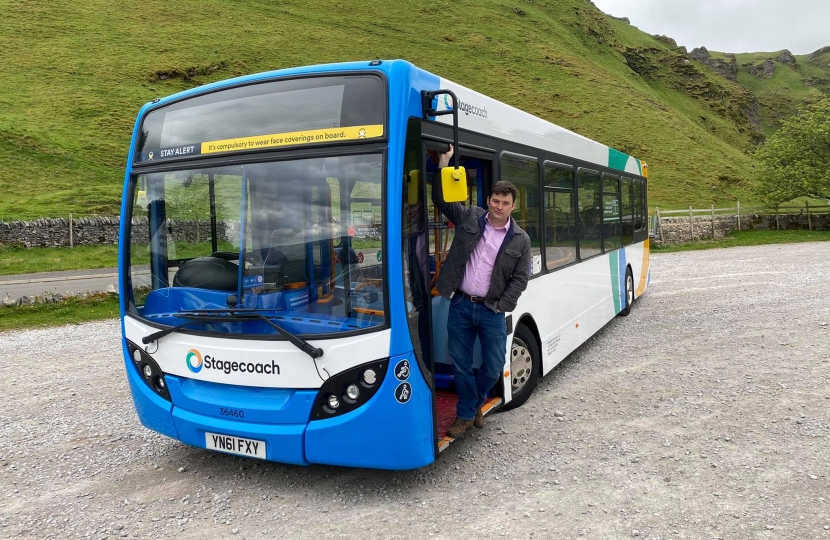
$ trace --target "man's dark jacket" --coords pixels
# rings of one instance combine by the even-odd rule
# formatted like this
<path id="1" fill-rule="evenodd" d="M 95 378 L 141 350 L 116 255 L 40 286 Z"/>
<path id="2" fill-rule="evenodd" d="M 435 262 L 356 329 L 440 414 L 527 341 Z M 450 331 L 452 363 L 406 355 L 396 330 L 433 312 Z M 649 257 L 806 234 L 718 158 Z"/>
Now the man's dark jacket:
<path id="1" fill-rule="evenodd" d="M 442 266 L 436 286 L 442 296 L 449 297 L 457 290 L 463 279 L 468 261 L 484 231 L 487 210 L 476 206 L 468 208 L 459 203 L 444 203 L 441 182 L 441 175 L 439 169 L 432 184 L 432 201 L 455 226 L 455 236 L 446 261 Z M 510 312 L 515 308 L 520 295 L 526 289 L 531 265 L 529 236 L 516 224 L 515 220 L 510 219 L 510 227 L 495 260 L 488 293 L 485 297 L 485 305 L 496 312 Z"/>

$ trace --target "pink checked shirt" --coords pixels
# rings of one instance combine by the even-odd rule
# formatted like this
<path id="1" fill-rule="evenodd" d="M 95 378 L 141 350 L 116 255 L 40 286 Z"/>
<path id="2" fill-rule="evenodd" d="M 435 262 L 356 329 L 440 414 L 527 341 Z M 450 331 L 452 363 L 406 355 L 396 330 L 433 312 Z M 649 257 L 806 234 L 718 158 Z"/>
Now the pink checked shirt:
<path id="1" fill-rule="evenodd" d="M 510 227 L 512 218 L 509 217 L 505 226 L 497 228 L 490 223 L 489 212 L 485 216 L 485 229 L 481 238 L 472 253 L 467 263 L 464 276 L 459 287 L 461 291 L 473 296 L 484 297 L 488 293 L 494 264 L 498 253 Z"/>

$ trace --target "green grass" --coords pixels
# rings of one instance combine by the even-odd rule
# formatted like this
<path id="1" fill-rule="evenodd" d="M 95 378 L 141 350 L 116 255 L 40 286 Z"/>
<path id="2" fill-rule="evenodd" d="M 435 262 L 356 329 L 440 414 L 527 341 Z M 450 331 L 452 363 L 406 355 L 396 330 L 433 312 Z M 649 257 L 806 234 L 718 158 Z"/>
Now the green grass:
<path id="1" fill-rule="evenodd" d="M 651 206 L 670 207 L 721 205 L 738 198 L 749 205 L 753 197 L 744 181 L 752 162 L 745 153 L 752 139 L 740 117 L 741 88 L 695 65 L 685 65 L 676 50 L 627 24 L 607 17 L 583 0 L 439 0 L 428 4 L 415 0 L 400 0 L 393 9 L 378 10 L 356 0 L 280 1 L 253 0 L 236 4 L 232 10 L 222 0 L 186 0 L 176 3 L 148 0 L 137 10 L 128 10 L 114 0 L 23 2 L 0 0 L 0 44 L 5 58 L 0 71 L 0 219 L 74 214 L 117 213 L 130 137 L 139 107 L 154 98 L 233 76 L 301 65 L 377 58 L 403 58 L 437 74 L 647 161 L 651 167 Z M 634 72 L 626 61 L 625 51 L 644 48 L 658 51 L 649 57 L 658 71 L 653 79 Z M 436 18 L 453 21 L 451 25 L 436 25 Z"/>
<path id="2" fill-rule="evenodd" d="M 0 275 L 9 275 L 83 269 L 109 268 L 117 266 L 118 247 L 113 245 L 80 246 L 73 248 L 25 248 L 0 244 Z"/>
<path id="3" fill-rule="evenodd" d="M 781 231 L 767 230 L 738 231 L 729 236 L 721 239 L 674 245 L 662 247 L 653 246 L 653 253 L 666 253 L 730 247 L 809 242 L 830 241 L 830 231 L 812 231 L 790 230 Z"/>
<path id="4" fill-rule="evenodd" d="M 101 294 L 85 299 L 73 298 L 57 304 L 37 304 L 29 306 L 20 306 L 9 308 L 0 308 L 0 332 L 19 329 L 58 326 L 68 324 L 77 324 L 92 321 L 119 317 L 119 301 L 117 295 Z"/>

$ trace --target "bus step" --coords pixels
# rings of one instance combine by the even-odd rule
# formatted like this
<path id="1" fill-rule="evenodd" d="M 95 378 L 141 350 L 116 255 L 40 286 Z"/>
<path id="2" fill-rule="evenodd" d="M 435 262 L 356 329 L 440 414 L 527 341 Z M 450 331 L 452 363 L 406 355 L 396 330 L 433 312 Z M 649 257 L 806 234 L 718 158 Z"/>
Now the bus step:
<path id="1" fill-rule="evenodd" d="M 444 451 L 455 439 L 447 435 L 447 430 L 455 419 L 455 405 L 457 401 L 457 395 L 440 392 L 436 396 L 436 406 L 438 421 L 438 435 L 440 439 L 438 446 L 439 452 Z M 482 408 L 485 418 L 500 408 L 503 402 L 502 398 L 497 397 L 488 398 Z"/>

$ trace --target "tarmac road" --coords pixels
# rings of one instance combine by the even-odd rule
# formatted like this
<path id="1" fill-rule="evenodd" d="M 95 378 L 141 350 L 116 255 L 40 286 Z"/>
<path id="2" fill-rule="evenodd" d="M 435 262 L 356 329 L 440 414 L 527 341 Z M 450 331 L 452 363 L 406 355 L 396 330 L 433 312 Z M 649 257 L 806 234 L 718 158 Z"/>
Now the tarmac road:
<path id="1" fill-rule="evenodd" d="M 117 285 L 118 279 L 118 268 L 113 268 L 69 271 L 0 276 L 0 299 L 5 298 L 7 294 L 13 299 L 28 296 L 41 295 L 45 292 L 58 293 L 62 294 L 68 291 L 75 292 L 106 291 L 109 285 Z"/>

